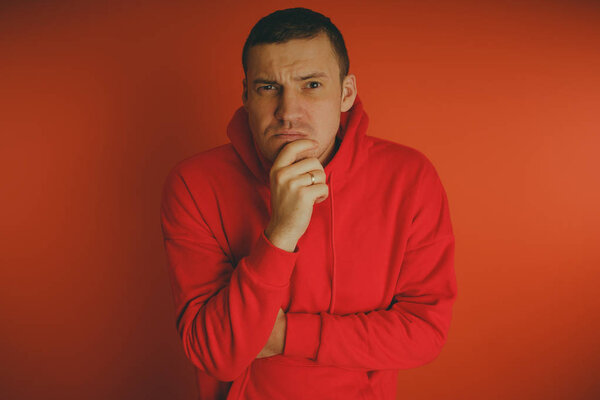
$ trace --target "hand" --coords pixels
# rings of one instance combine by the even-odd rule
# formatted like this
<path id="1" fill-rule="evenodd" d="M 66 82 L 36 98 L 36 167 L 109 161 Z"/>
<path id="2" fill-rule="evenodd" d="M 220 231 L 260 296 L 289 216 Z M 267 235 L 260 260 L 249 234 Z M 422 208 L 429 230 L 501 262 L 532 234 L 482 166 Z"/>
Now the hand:
<path id="1" fill-rule="evenodd" d="M 285 343 L 286 323 L 286 317 L 284 311 L 280 308 L 272 331 L 268 341 L 256 358 L 261 358 L 268 357 L 283 353 Z"/>
<path id="2" fill-rule="evenodd" d="M 307 229 L 311 218 L 314 204 L 325 200 L 328 196 L 328 187 L 325 182 L 326 176 L 323 167 L 317 157 L 307 157 L 305 155 L 316 148 L 316 143 L 309 139 L 299 139 L 286 144 L 275 159 L 270 171 L 271 201 L 271 219 L 265 233 L 271 242 L 276 246 L 293 253 L 299 239 Z M 311 176 L 308 172 L 315 176 L 315 183 L 311 185 Z"/>

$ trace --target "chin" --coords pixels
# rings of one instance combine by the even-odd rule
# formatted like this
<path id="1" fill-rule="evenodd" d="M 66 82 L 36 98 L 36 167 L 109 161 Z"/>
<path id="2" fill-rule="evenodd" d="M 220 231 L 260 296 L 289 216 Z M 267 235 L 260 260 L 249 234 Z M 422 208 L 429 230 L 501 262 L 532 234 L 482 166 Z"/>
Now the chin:
<path id="1" fill-rule="evenodd" d="M 308 157 L 313 157 L 319 159 L 322 153 L 322 152 L 320 148 L 317 148 L 313 153 L 308 155 Z"/>

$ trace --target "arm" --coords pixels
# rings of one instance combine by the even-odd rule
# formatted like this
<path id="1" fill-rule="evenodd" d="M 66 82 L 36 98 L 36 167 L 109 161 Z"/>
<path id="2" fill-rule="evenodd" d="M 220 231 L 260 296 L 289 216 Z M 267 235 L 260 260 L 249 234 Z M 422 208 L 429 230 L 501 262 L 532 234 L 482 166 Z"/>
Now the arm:
<path id="1" fill-rule="evenodd" d="M 446 194 L 433 166 L 427 163 L 421 181 L 421 186 L 417 194 L 411 229 L 392 303 L 387 309 L 346 315 L 336 315 L 325 312 L 319 314 L 287 313 L 287 325 L 286 340 L 283 355 L 313 359 L 321 364 L 349 368 L 370 370 L 383 369 L 404 369 L 416 367 L 430 362 L 437 357 L 446 340 L 451 318 L 452 308 L 457 292 L 454 268 L 454 242 Z"/>
<path id="2" fill-rule="evenodd" d="M 161 223 L 168 262 L 168 268 L 177 316 L 176 324 L 186 355 L 197 368 L 222 381 L 233 381 L 255 358 L 267 341 L 271 333 L 298 254 L 298 246 L 295 252 L 288 252 L 274 246 L 262 231 L 249 254 L 241 259 L 235 268 L 217 241 L 203 217 L 199 206 L 188 189 L 184 178 L 177 171 L 172 171 L 166 181 L 161 205 Z"/>

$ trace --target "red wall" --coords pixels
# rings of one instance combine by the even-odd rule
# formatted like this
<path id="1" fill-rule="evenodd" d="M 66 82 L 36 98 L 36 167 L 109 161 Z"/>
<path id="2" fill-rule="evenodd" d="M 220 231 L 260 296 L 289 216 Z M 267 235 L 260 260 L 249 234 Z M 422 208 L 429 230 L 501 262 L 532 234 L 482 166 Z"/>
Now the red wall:
<path id="1" fill-rule="evenodd" d="M 2 239 L 0 243 L 0 351 L 3 368 L 0 377 L 0 396 L 4 399 L 194 399 L 194 374 L 178 340 L 159 222 L 160 191 L 168 170 L 179 160 L 227 141 L 224 128 L 241 101 L 241 48 L 254 22 L 275 9 L 298 5 L 294 2 L 144 2 L 144 6 L 102 1 L 10 2 L 0 5 L 0 159 Z M 447 345 L 434 363 L 399 374 L 399 399 L 600 399 L 599 297 L 600 269 L 600 4 L 592 1 L 454 1 L 306 2 L 302 5 L 329 15 L 345 35 L 360 94 L 371 120 L 370 134 L 421 149 L 435 164 L 448 193 L 457 242 L 456 261 L 459 295 Z"/>

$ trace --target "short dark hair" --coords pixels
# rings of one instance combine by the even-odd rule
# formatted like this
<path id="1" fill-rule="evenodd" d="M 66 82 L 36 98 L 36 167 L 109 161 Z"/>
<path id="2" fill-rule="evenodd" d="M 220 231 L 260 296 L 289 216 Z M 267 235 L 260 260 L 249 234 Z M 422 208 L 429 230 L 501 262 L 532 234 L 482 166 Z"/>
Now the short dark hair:
<path id="1" fill-rule="evenodd" d="M 298 7 L 278 10 L 264 17 L 257 22 L 251 30 L 244 45 L 242 53 L 242 63 L 245 75 L 247 75 L 247 60 L 249 49 L 254 46 L 261 44 L 282 43 L 292 39 L 307 39 L 315 37 L 322 32 L 326 33 L 331 42 L 334 54 L 337 58 L 340 69 L 340 83 L 348 73 L 349 69 L 349 59 L 343 36 L 336 26 L 332 23 L 330 19 L 322 14 L 306 8 Z"/>

